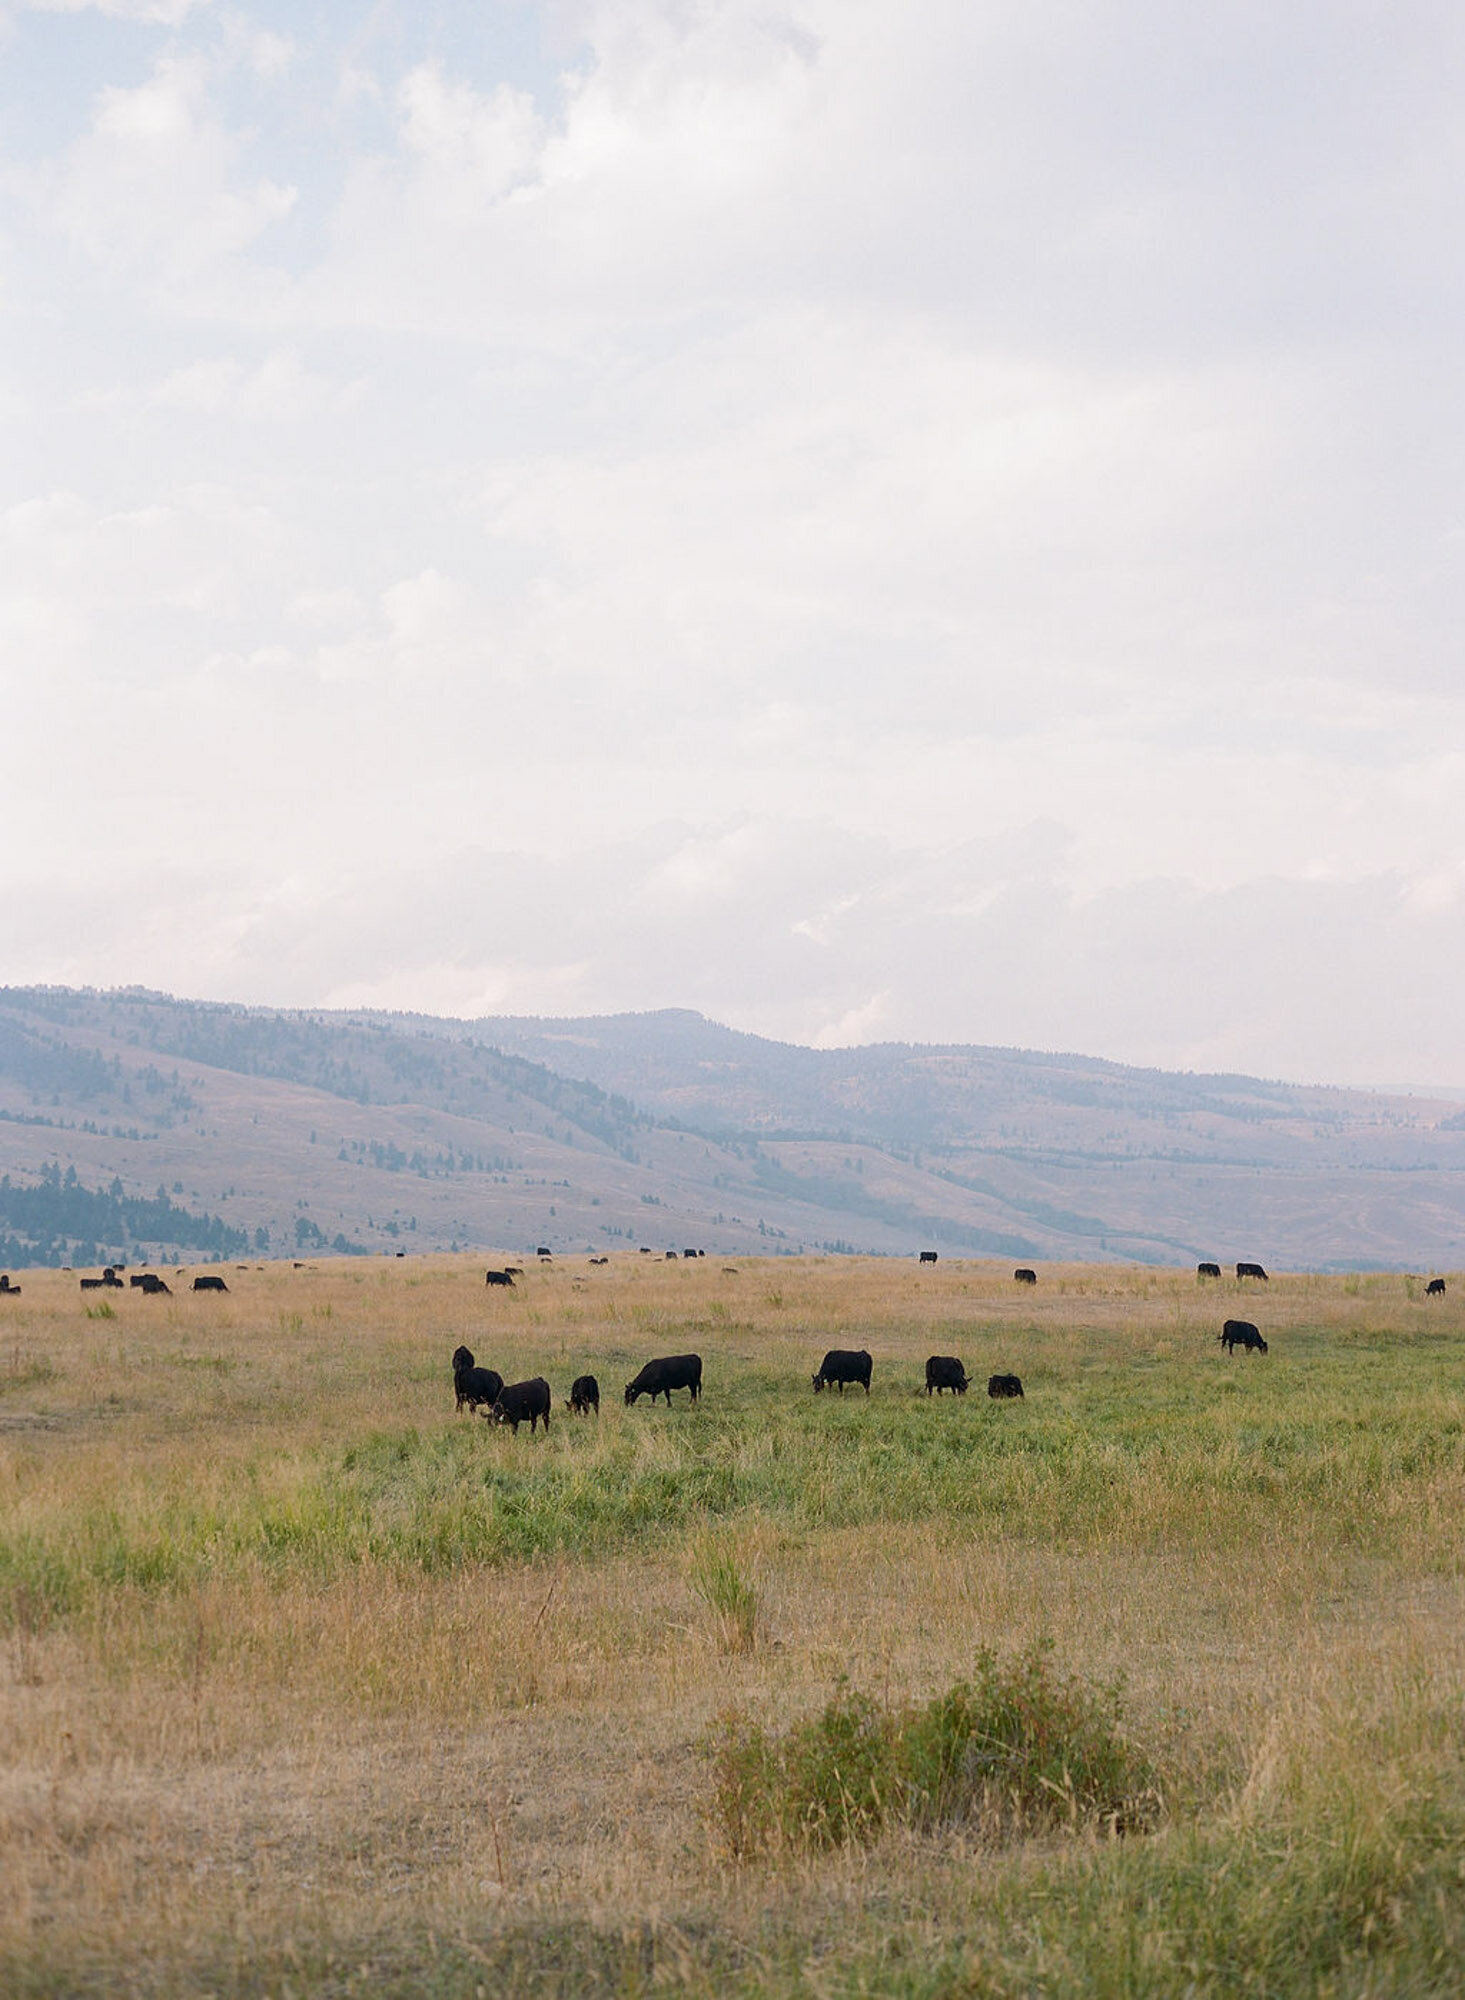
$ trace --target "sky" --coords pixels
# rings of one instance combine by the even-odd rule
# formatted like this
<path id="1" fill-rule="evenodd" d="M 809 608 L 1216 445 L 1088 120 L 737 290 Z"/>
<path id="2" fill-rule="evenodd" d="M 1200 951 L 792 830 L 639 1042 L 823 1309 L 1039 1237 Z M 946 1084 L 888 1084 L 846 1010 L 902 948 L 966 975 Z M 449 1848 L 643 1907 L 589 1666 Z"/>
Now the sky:
<path id="1" fill-rule="evenodd" d="M 1073 1050 L 1147 1064 L 1390 1087 L 1465 1086 L 1465 511 L 1462 346 L 1465 12 L 1443 0 L 1221 0 L 1185 9 L 1168 0 L 328 0 L 312 7 L 185 0 L 0 0 L 0 968 L 9 982 L 128 985 L 262 1004 L 564 1014 L 680 1006 L 796 1042 L 958 1041 Z"/>

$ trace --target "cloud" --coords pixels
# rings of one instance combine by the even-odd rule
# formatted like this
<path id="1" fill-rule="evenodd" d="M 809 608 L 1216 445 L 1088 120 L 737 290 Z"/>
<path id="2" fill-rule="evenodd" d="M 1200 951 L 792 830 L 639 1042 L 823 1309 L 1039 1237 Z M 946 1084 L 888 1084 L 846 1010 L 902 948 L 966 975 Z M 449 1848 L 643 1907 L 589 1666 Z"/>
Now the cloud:
<path id="1" fill-rule="evenodd" d="M 211 65 L 200 54 L 161 55 L 144 84 L 107 86 L 100 92 L 89 129 L 47 170 L 21 176 L 41 226 L 51 225 L 113 277 L 164 287 L 195 287 L 211 269 L 251 246 L 293 208 L 297 190 L 268 176 L 240 176 L 236 171 L 241 147 L 211 102 Z"/>
<path id="2" fill-rule="evenodd" d="M 29 918 L 26 965 L 255 997 L 591 1007 L 683 1001 L 776 1033 L 960 1035 L 1396 1078 L 1442 1066 L 1461 876 L 1459 279 L 1451 260 L 1460 18 L 1431 4 L 1398 18 L 1239 6 L 1203 21 L 1151 0 L 1042 12 L 924 0 L 898 12 L 871 0 L 574 0 L 482 21 L 479 9 L 326 10 L 280 34 L 260 10 L 134 6 L 125 36 L 78 12 L 63 76 L 45 23 L 15 15 L 0 90 L 6 350 L 0 362 L 0 646 L 28 669 L 7 710 L 12 810 L 49 833 L 43 853 L 0 856 L 0 881 L 38 913 L 55 882 L 53 960 Z M 177 916 L 119 929 L 70 899 L 88 870 L 117 908 L 156 892 Z M 221 884 L 216 920 L 175 869 L 178 854 Z"/>

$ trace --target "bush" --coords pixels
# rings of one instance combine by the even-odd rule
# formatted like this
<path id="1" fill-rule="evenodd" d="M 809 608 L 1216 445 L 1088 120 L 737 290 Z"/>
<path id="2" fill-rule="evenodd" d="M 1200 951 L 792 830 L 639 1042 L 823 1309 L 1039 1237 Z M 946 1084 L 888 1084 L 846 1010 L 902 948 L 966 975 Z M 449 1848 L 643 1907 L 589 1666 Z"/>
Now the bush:
<path id="1" fill-rule="evenodd" d="M 712 1814 L 734 1855 L 744 1858 L 775 1847 L 824 1847 L 868 1842 L 892 1822 L 923 1828 L 962 1823 L 995 1840 L 1055 1826 L 1094 1827 L 1114 1833 L 1147 1829 L 1158 1820 L 1161 1800 L 1152 1769 L 1123 1735 L 1119 1685 L 1096 1686 L 1054 1670 L 1047 1642 L 1004 1660 L 984 1648 L 972 1676 L 924 1705 L 890 1709 L 840 1683 L 823 1713 L 776 1738 L 736 1711 L 723 1718 L 713 1733 L 714 1795 Z"/>

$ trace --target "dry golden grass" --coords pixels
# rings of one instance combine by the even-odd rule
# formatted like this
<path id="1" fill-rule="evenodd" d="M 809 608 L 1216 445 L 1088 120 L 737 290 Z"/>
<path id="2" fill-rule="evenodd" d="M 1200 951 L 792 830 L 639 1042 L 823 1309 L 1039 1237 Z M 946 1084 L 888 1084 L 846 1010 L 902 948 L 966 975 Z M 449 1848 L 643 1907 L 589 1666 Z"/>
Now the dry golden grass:
<path id="1" fill-rule="evenodd" d="M 74 1276 L 31 1272 L 0 1326 L 0 1807 L 0 1985 L 17 1992 L 539 1991 L 1144 1992 L 1246 1990 L 1208 1931 L 1218 1869 L 1234 1877 L 1232 1924 L 1268 1992 L 1452 1991 L 1435 1962 L 1459 1940 L 1465 1609 L 1458 1534 L 1465 1489 L 1465 1339 L 1455 1298 L 1425 1303 L 1401 1279 L 1276 1279 L 1265 1290 L 1116 1268 L 1044 1267 L 1035 1293 L 1013 1287 L 1009 1266 L 824 1259 L 670 1262 L 529 1269 L 512 1296 L 482 1287 L 482 1262 L 448 1258 L 229 1271 L 229 1297 L 108 1295 L 116 1318 L 89 1318 Z M 1125 1675 L 1130 1726 L 1164 1773 L 1169 1819 L 1157 1837 L 1111 1849 L 1049 1839 L 994 1854 L 968 1835 L 886 1835 L 871 1849 L 736 1867 L 710 1818 L 704 1732 L 732 1707 L 776 1729 L 818 1710 L 840 1676 L 884 1699 L 923 1698 L 961 1678 L 978 1650 L 1038 1640 L 1094 1681 Z M 454 1416 L 448 1357 L 461 1340 L 507 1376 L 547 1373 L 557 1400 L 547 1440 Z M 691 1346 L 707 1361 L 703 1408 L 624 1409 L 619 1388 L 642 1358 Z M 960 1352 L 974 1376 L 1013 1366 L 1029 1390 L 1020 1408 L 918 1394 L 927 1353 Z M 831 1344 L 872 1349 L 875 1395 L 812 1398 L 808 1376 Z M 1263 1322 L 1272 1354 L 1224 1361 L 1214 1336 L 1227 1313 Z M 562 1414 L 570 1379 L 588 1366 L 602 1382 L 598 1423 Z M 757 1604 L 730 1621 L 707 1577 L 723 1559 Z"/>

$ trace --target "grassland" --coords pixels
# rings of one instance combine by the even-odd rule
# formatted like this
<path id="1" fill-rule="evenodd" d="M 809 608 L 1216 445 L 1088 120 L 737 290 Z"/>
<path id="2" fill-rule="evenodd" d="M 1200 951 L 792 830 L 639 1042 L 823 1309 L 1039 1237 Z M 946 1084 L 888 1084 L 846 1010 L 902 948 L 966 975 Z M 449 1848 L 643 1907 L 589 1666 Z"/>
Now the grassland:
<path id="1" fill-rule="evenodd" d="M 1465 1938 L 1464 1288 L 1436 1301 L 1402 1278 L 1279 1278 L 1258 1295 L 1176 1274 L 1045 1265 L 1036 1293 L 1014 1290 L 1008 1266 L 826 1259 L 665 1262 L 529 1269 L 514 1295 L 484 1291 L 479 1263 L 442 1258 L 231 1271 L 228 1298 L 80 1297 L 74 1276 L 29 1272 L 0 1326 L 0 1989 L 17 1995 L 647 1993 L 882 1995 L 1458 1993 Z M 1114 1695 L 1122 1737 L 1153 1782 L 1155 1809 L 1120 1838 L 1078 1816 L 885 1817 L 833 1846 L 784 1838 L 740 1858 L 718 1807 L 717 1744 L 802 1742 L 833 1707 L 910 1720 L 990 1657 L 1010 1663 L 1043 1646 L 1056 1674 Z M 448 1357 L 461 1340 L 507 1376 L 547 1373 L 558 1402 L 548 1438 L 454 1416 Z M 707 1364 L 703 1404 L 625 1410 L 618 1390 L 645 1357 L 696 1347 Z M 1023 1376 L 1022 1405 L 924 1397 L 921 1364 L 933 1350 Z M 812 1396 L 808 1378 L 828 1345 L 871 1348 L 874 1394 Z M 1269 1356 L 1224 1358 L 1214 1336 L 1229 1312 L 1263 1324 Z M 559 1414 L 573 1374 L 600 1376 L 599 1421 Z"/>

